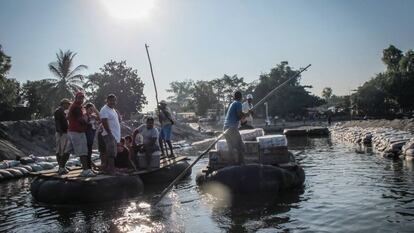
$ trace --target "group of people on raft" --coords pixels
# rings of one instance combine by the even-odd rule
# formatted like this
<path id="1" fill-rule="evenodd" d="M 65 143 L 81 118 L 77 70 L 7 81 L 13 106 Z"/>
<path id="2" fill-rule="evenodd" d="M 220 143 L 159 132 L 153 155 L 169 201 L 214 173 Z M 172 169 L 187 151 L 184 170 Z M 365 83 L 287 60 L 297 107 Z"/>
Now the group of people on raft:
<path id="1" fill-rule="evenodd" d="M 118 168 L 131 168 L 136 170 L 138 164 L 137 153 L 141 153 L 145 155 L 146 164 L 148 169 L 151 163 L 152 154 L 157 151 L 161 151 L 161 156 L 164 156 L 163 142 L 166 142 L 170 150 L 169 157 L 174 157 L 173 149 L 171 141 L 172 127 L 174 123 L 171 113 L 165 101 L 161 101 L 159 107 L 161 127 L 160 133 L 154 126 L 154 117 L 146 117 L 146 123 L 141 125 L 133 131 L 133 135 L 129 135 L 125 137 L 121 137 L 121 116 L 116 109 L 117 97 L 113 94 L 109 94 L 106 99 L 106 103 L 99 112 L 92 103 L 84 104 L 85 95 L 81 92 L 77 92 L 72 103 L 67 99 L 62 99 L 59 107 L 55 110 L 54 115 L 56 130 L 56 155 L 59 167 L 58 174 L 63 175 L 68 173 L 66 166 L 70 154 L 79 157 L 83 169 L 80 176 L 87 177 L 91 177 L 96 176 L 98 170 L 111 175 L 118 175 L 122 174 Z M 101 165 L 99 168 L 91 162 L 92 148 L 96 136 L 97 138 L 99 154 L 100 152 Z M 142 143 L 137 145 L 136 140 L 137 135 L 142 135 Z"/>
<path id="2" fill-rule="evenodd" d="M 163 141 L 168 145 L 170 152 L 169 156 L 174 157 L 173 147 L 171 141 L 172 127 L 174 121 L 165 101 L 160 101 L 159 112 L 161 127 L 160 133 L 154 126 L 154 117 L 146 117 L 146 124 L 143 124 L 134 130 L 132 136 L 121 137 L 121 128 L 120 123 L 122 119 L 118 111 L 116 110 L 117 98 L 114 94 L 109 94 L 106 99 L 106 103 L 99 112 L 92 103 L 83 104 L 85 97 L 83 92 L 77 92 L 72 103 L 67 99 L 62 99 L 59 106 L 54 113 L 56 132 L 56 155 L 59 167 L 57 174 L 62 175 L 69 173 L 66 167 L 70 154 L 79 157 L 83 170 L 79 176 L 90 177 L 96 176 L 98 169 L 105 173 L 116 175 L 120 174 L 117 168 L 132 168 L 136 170 L 138 164 L 137 153 L 144 153 L 147 167 L 149 168 L 153 153 L 157 151 L 161 151 L 161 158 L 164 154 Z M 239 90 L 234 93 L 234 100 L 229 106 L 225 119 L 223 129 L 228 131 L 225 136 L 230 151 L 236 152 L 238 164 L 244 165 L 244 145 L 239 130 L 253 128 L 252 122 L 253 118 L 252 104 L 253 96 L 248 94 L 244 103 L 241 103 L 242 99 L 242 94 Z M 100 154 L 101 164 L 100 169 L 91 162 L 92 148 L 95 138 L 97 135 L 98 149 Z M 142 144 L 136 144 L 136 138 L 139 133 L 143 137 Z"/>

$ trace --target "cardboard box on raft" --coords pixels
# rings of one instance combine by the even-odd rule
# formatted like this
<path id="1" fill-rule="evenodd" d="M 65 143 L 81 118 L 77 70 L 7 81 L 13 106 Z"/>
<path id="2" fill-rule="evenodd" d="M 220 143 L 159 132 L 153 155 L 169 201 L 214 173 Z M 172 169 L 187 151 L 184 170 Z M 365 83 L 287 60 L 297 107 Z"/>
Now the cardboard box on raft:
<path id="1" fill-rule="evenodd" d="M 232 154 L 228 152 L 219 152 L 215 150 L 209 152 L 209 162 L 208 167 L 211 169 L 215 170 L 226 167 L 226 166 L 233 165 L 237 164 L 238 160 L 237 156 L 236 154 Z M 244 157 L 245 164 L 248 164 L 259 163 L 259 153 L 246 153 L 245 152 Z"/>
<path id="2" fill-rule="evenodd" d="M 252 153 L 252 154 L 256 153 L 256 155 L 259 151 L 259 143 L 256 141 L 245 141 L 243 142 L 245 146 L 245 151 L 247 154 Z"/>
<path id="3" fill-rule="evenodd" d="M 289 152 L 282 154 L 277 154 L 279 155 L 265 153 L 261 152 L 259 158 L 259 160 L 261 164 L 270 165 L 280 164 L 289 163 L 290 161 L 290 156 Z"/>
<path id="4" fill-rule="evenodd" d="M 150 167 L 153 168 L 160 168 L 160 160 L 161 152 L 159 151 L 157 151 L 153 153 L 151 157 Z M 139 153 L 137 154 L 138 162 L 138 168 L 141 169 L 145 169 L 149 166 L 147 166 L 147 161 L 145 155 L 146 154 Z"/>
<path id="5" fill-rule="evenodd" d="M 290 162 L 290 154 L 287 147 L 278 147 L 280 148 L 275 148 L 259 150 L 259 153 L 247 153 L 249 152 L 244 153 L 244 158 L 245 164 L 262 163 L 260 164 L 270 165 L 286 163 Z M 237 154 L 233 153 L 226 152 L 221 151 L 213 150 L 209 152 L 209 167 L 213 169 L 221 168 L 229 165 L 236 164 L 238 161 Z"/>

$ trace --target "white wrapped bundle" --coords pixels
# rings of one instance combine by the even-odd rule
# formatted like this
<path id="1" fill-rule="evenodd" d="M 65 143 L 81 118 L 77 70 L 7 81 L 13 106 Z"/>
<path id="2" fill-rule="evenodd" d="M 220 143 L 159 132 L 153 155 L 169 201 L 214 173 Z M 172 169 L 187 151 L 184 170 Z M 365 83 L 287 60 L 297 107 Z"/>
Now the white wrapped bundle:
<path id="1" fill-rule="evenodd" d="M 261 128 L 255 128 L 257 129 L 241 130 L 240 133 L 241 136 L 243 141 L 255 141 L 257 137 L 264 136 L 264 130 Z"/>
<path id="2" fill-rule="evenodd" d="M 265 135 L 267 136 L 263 136 L 257 137 L 257 141 L 259 142 L 259 148 L 262 149 L 267 149 L 281 147 L 286 147 L 287 145 L 287 139 L 285 135 Z"/>
<path id="3" fill-rule="evenodd" d="M 219 140 L 216 144 L 216 150 L 220 152 L 223 151 L 229 151 L 228 146 L 226 140 L 222 139 L 223 140 Z"/>

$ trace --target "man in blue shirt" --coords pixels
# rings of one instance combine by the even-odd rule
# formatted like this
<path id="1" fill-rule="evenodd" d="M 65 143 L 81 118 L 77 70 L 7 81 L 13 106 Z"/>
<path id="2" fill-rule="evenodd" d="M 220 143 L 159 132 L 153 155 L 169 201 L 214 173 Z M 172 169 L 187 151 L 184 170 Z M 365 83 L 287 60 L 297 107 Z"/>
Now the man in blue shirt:
<path id="1" fill-rule="evenodd" d="M 230 105 L 225 118 L 224 125 L 224 130 L 228 130 L 225 136 L 230 153 L 233 153 L 237 149 L 238 161 L 238 165 L 244 165 L 244 157 L 243 155 L 244 151 L 244 145 L 240 134 L 238 128 L 240 119 L 243 117 L 248 115 L 250 113 L 250 109 L 248 113 L 243 113 L 241 99 L 242 101 L 242 95 L 240 91 L 236 91 L 234 94 L 234 101 Z"/>

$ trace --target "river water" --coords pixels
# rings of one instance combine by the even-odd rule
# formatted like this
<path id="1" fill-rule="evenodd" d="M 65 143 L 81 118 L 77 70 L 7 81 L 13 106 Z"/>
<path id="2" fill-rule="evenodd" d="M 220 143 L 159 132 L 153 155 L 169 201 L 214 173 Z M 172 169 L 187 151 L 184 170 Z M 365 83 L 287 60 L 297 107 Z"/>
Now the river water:
<path id="1" fill-rule="evenodd" d="M 194 167 L 192 176 L 181 182 L 156 208 L 148 204 L 153 196 L 160 193 L 163 187 L 149 187 L 144 195 L 133 199 L 90 206 L 52 207 L 42 206 L 32 200 L 30 193 L 30 183 L 32 178 L 19 179 L 0 183 L 0 232 L 210 232 L 390 232 L 414 232 L 414 179 L 413 162 L 387 159 L 355 146 L 333 142 L 328 138 L 289 138 L 289 148 L 293 151 L 306 150 L 297 158 L 307 174 L 304 190 L 279 196 L 265 196 L 238 197 L 227 203 L 224 198 L 218 198 L 200 191 L 195 183 L 196 173 L 207 164 L 207 159 L 202 160 Z M 195 155 L 193 151 L 186 152 Z"/>

